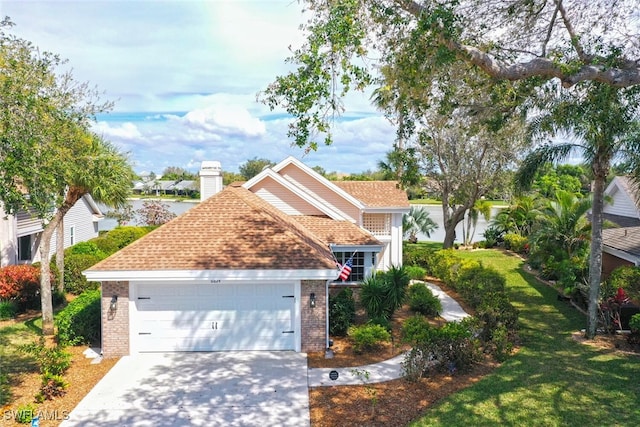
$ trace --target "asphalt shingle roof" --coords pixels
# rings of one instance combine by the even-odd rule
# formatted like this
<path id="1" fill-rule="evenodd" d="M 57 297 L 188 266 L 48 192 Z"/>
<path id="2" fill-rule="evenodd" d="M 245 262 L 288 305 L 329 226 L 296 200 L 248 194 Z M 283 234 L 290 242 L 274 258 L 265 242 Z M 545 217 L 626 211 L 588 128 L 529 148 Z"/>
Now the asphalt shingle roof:
<path id="1" fill-rule="evenodd" d="M 380 245 L 380 242 L 372 235 L 351 222 L 345 221 L 337 221 L 326 217 L 314 216 L 293 216 L 293 218 L 318 237 L 329 244 L 352 245 Z"/>
<path id="2" fill-rule="evenodd" d="M 335 263 L 327 243 L 311 233 L 294 219 L 278 210 L 251 192 L 241 187 L 228 187 L 222 191 L 92 267 L 92 271 L 200 270 L 256 269 L 281 270 L 334 269 Z"/>
<path id="3" fill-rule="evenodd" d="M 406 191 L 401 189 L 396 181 L 333 181 L 331 182 L 355 198 L 362 202 L 366 207 L 395 207 L 408 208 L 410 207 Z"/>
<path id="4" fill-rule="evenodd" d="M 603 230 L 603 245 L 640 257 L 640 227 L 626 227 L 624 228 L 611 228 Z"/>

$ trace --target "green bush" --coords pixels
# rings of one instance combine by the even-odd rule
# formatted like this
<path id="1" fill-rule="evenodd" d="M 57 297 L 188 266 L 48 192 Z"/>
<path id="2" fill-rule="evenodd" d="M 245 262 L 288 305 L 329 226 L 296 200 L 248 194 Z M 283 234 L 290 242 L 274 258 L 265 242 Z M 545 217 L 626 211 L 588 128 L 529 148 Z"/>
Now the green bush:
<path id="1" fill-rule="evenodd" d="M 65 250 L 65 258 L 71 255 L 93 255 L 102 259 L 106 257 L 106 253 L 103 252 L 94 241 L 87 241 L 78 243 L 66 249 Z"/>
<path id="2" fill-rule="evenodd" d="M 41 337 L 39 341 L 19 346 L 21 351 L 30 355 L 34 358 L 42 375 L 63 375 L 71 365 L 71 354 L 68 352 L 60 345 L 51 348 L 46 346 L 44 341 L 44 337 Z"/>
<path id="3" fill-rule="evenodd" d="M 406 356 L 402 365 L 405 376 L 409 379 L 414 380 L 426 375 L 429 371 L 444 371 L 453 374 L 457 371 L 466 371 L 479 360 L 480 354 L 478 343 L 473 335 L 472 326 L 475 320 L 471 319 L 460 322 L 448 322 L 440 328 L 431 328 L 424 325 L 423 321 L 413 320 L 406 334 L 413 337 L 413 348 Z"/>
<path id="4" fill-rule="evenodd" d="M 426 316 L 436 316 L 443 311 L 441 302 L 425 284 L 420 282 L 418 282 L 411 285 L 408 290 L 409 307 L 413 311 Z"/>
<path id="5" fill-rule="evenodd" d="M 516 331 L 517 327 L 518 311 L 510 302 L 506 294 L 499 292 L 490 292 L 483 295 L 482 301 L 477 310 L 476 316 L 481 320 L 483 329 L 482 332 L 482 338 L 484 342 L 490 342 L 493 338 L 494 331 L 501 326 L 505 327 L 510 331 Z"/>
<path id="6" fill-rule="evenodd" d="M 382 326 L 375 324 L 365 324 L 367 325 L 353 326 L 349 327 L 348 336 L 352 339 L 354 351 L 358 353 L 375 349 L 379 347 L 384 342 L 390 341 L 391 337 L 390 333 Z"/>
<path id="7" fill-rule="evenodd" d="M 402 341 L 416 347 L 418 344 L 427 342 L 432 335 L 432 329 L 434 328 L 424 316 L 420 315 L 415 315 L 403 321 L 401 332 Z"/>
<path id="8" fill-rule="evenodd" d="M 91 290 L 83 293 L 72 301 L 61 311 L 55 317 L 55 322 L 58 332 L 57 334 L 58 342 L 64 345 L 72 345 L 96 343 L 100 341 L 101 310 L 100 301 L 101 295 L 100 290 Z"/>
<path id="9" fill-rule="evenodd" d="M 385 317 L 376 317 L 369 319 L 367 323 L 369 324 L 378 325 L 384 328 L 389 332 L 393 331 L 392 330 L 392 324 L 390 319 Z"/>
<path id="10" fill-rule="evenodd" d="M 17 313 L 17 309 L 16 304 L 12 301 L 1 300 L 0 303 L 0 320 L 4 320 L 11 319 L 15 317 Z"/>
<path id="11" fill-rule="evenodd" d="M 330 296 L 329 301 L 329 329 L 330 335 L 337 336 L 346 336 L 349 327 L 354 323 L 356 314 L 355 301 L 353 297 L 352 289 L 346 288 L 334 296 Z"/>
<path id="12" fill-rule="evenodd" d="M 608 297 L 614 296 L 618 288 L 622 287 L 625 291 L 628 297 L 635 301 L 640 303 L 640 267 L 630 266 L 622 266 L 613 270 L 606 282 L 606 289 L 608 290 L 608 294 L 603 296 Z"/>
<path id="13" fill-rule="evenodd" d="M 415 266 L 406 266 L 405 269 L 411 280 L 424 280 L 427 275 L 426 269 L 422 267 L 413 265 Z"/>
<path id="14" fill-rule="evenodd" d="M 105 237 L 114 241 L 118 250 L 123 248 L 127 246 L 136 240 L 145 235 L 151 230 L 149 227 L 121 226 L 109 231 L 105 236 Z"/>
<path id="15" fill-rule="evenodd" d="M 104 258 L 96 255 L 88 254 L 72 254 L 66 257 L 65 262 L 64 288 L 66 292 L 76 295 L 78 295 L 88 290 L 96 289 L 100 286 L 98 282 L 89 282 L 82 273 L 85 270 L 96 264 Z"/>
<path id="16" fill-rule="evenodd" d="M 403 266 L 415 266 L 424 268 L 428 275 L 433 275 L 433 266 L 435 262 L 434 258 L 437 251 L 430 248 L 426 248 L 422 245 L 405 243 L 403 246 Z"/>
<path id="17" fill-rule="evenodd" d="M 26 424 L 31 422 L 34 417 L 37 413 L 37 407 L 32 403 L 29 403 L 18 406 L 18 407 L 15 413 L 15 421 L 21 424 Z"/>
<path id="18" fill-rule="evenodd" d="M 528 239 L 525 237 L 518 234 L 512 233 L 508 233 L 503 236 L 505 248 L 514 252 L 519 253 L 525 253 L 528 247 Z"/>
<path id="19" fill-rule="evenodd" d="M 44 374 L 42 377 L 42 381 L 40 391 L 36 394 L 35 398 L 37 402 L 41 403 L 47 400 L 52 400 L 65 394 L 68 384 L 60 375 Z"/>
<path id="20" fill-rule="evenodd" d="M 482 296 L 488 292 L 500 292 L 505 290 L 506 282 L 505 278 L 500 273 L 493 269 L 485 267 L 479 264 L 469 265 L 462 269 L 455 285 L 457 291 L 466 302 L 474 308 L 478 307 L 482 301 Z"/>

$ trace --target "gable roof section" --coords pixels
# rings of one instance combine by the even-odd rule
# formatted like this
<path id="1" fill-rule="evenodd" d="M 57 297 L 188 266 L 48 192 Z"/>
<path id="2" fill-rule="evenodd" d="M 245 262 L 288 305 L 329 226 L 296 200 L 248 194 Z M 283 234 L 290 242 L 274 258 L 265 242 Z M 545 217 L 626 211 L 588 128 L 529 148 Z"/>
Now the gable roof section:
<path id="1" fill-rule="evenodd" d="M 623 228 L 611 228 L 603 230 L 603 241 L 604 251 L 610 253 L 617 255 L 622 255 L 623 259 L 638 261 L 640 260 L 640 227 L 627 227 Z"/>
<path id="2" fill-rule="evenodd" d="M 375 208 L 409 208 L 410 206 L 406 192 L 399 188 L 396 181 L 337 181 L 333 183 L 362 202 L 366 207 Z"/>
<path id="3" fill-rule="evenodd" d="M 286 167 L 290 165 L 294 165 L 299 169 L 305 172 L 306 174 L 333 191 L 360 209 L 363 203 L 348 193 L 343 191 L 340 187 L 335 186 L 333 181 L 327 179 L 317 172 L 300 161 L 291 156 L 290 156 L 271 168 L 275 171 L 279 172 Z"/>
<path id="4" fill-rule="evenodd" d="M 337 221 L 326 217 L 310 216 L 293 216 L 294 219 L 322 240 L 328 244 L 351 245 L 368 245 L 381 246 L 381 243 L 372 235 L 349 221 Z"/>
<path id="5" fill-rule="evenodd" d="M 640 190 L 637 184 L 632 181 L 632 179 L 626 176 L 616 176 L 609 184 L 605 190 L 603 195 L 620 199 L 624 205 L 630 206 L 632 210 L 638 211 L 638 202 L 640 202 Z M 605 212 L 616 208 L 612 207 L 605 203 Z"/>
<path id="6" fill-rule="evenodd" d="M 309 233 L 298 223 L 246 189 L 239 187 L 227 187 L 226 189 L 191 209 L 87 270 L 87 278 L 100 271 L 156 271 L 169 270 L 192 271 L 221 270 L 336 270 L 328 245 Z"/>
<path id="7" fill-rule="evenodd" d="M 270 169 L 266 169 L 260 173 L 260 179 L 247 181 L 243 186 L 248 189 L 255 187 L 260 183 L 268 179 L 271 179 L 294 195 L 312 206 L 331 218 L 339 220 L 346 219 L 341 213 L 313 197 L 282 176 Z"/>

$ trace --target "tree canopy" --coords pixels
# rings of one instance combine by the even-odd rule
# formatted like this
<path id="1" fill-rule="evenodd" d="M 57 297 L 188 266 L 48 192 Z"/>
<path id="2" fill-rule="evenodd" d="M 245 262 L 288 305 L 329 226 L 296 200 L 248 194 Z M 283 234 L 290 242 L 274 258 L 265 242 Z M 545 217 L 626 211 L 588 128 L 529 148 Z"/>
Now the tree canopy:
<path id="1" fill-rule="evenodd" d="M 53 335 L 53 320 L 52 295 L 49 270 L 50 242 L 55 230 L 62 222 L 64 215 L 82 196 L 91 193 L 96 200 L 115 207 L 125 203 L 130 190 L 133 174 L 127 158 L 113 146 L 90 131 L 90 124 L 97 113 L 110 107 L 110 103 L 100 102 L 97 91 L 86 84 L 75 81 L 70 72 L 58 74 L 58 69 L 64 62 L 57 55 L 40 51 L 29 42 L 6 33 L 13 23 L 6 19 L 0 25 L 0 179 L 0 200 L 5 211 L 11 214 L 22 209 L 43 220 L 44 229 L 40 238 L 41 274 L 42 330 L 45 335 Z"/>

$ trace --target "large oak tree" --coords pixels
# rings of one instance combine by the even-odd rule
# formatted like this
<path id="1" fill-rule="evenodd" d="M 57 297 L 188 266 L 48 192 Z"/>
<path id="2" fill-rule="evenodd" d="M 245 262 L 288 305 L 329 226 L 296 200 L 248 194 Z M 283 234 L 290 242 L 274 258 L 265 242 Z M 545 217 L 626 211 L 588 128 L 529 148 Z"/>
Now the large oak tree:
<path id="1" fill-rule="evenodd" d="M 603 103 L 593 102 L 594 107 L 618 109 L 617 101 L 627 97 L 626 90 L 640 84 L 640 28 L 637 24 L 637 2 L 633 0 L 462 0 L 455 1 L 370 0 L 306 0 L 305 4 L 312 15 L 306 27 L 308 43 L 294 52 L 290 61 L 298 67 L 287 75 L 278 77 L 264 93 L 263 100 L 272 107 L 282 106 L 294 117 L 289 134 L 299 146 L 316 149 L 318 136 L 331 143 L 331 124 L 335 114 L 342 111 L 341 97 L 351 89 L 363 90 L 375 80 L 370 72 L 374 65 L 385 66 L 402 62 L 406 75 L 416 77 L 405 81 L 420 97 L 430 77 L 445 70 L 457 70 L 462 62 L 483 72 L 489 81 L 517 83 L 513 94 L 531 100 L 539 94 L 537 90 L 555 82 L 562 92 L 581 84 L 594 85 L 595 91 L 610 89 L 620 91 Z M 598 141 L 591 164 L 594 179 L 593 246 L 590 263 L 590 294 L 587 336 L 595 334 L 594 315 L 601 272 L 601 202 L 605 173 L 613 159 L 606 149 L 619 138 L 610 134 L 608 142 L 595 135 L 588 144 Z M 576 94 L 588 103 L 591 90 L 578 88 Z M 579 135 L 590 131 L 582 128 Z M 598 126 L 606 126 L 606 122 L 600 121 Z M 550 160 L 562 157 L 555 154 Z M 576 131 L 577 126 L 566 126 Z"/>

